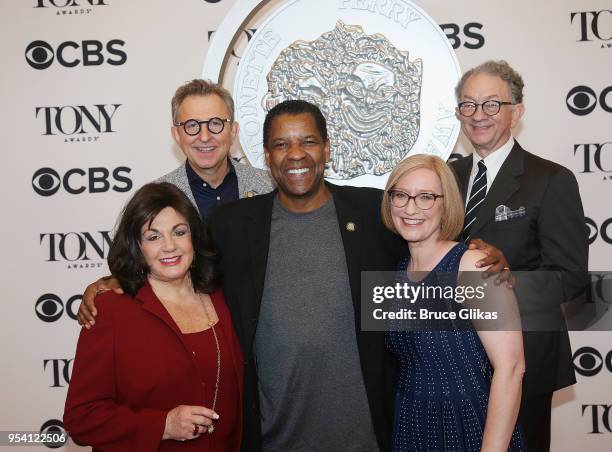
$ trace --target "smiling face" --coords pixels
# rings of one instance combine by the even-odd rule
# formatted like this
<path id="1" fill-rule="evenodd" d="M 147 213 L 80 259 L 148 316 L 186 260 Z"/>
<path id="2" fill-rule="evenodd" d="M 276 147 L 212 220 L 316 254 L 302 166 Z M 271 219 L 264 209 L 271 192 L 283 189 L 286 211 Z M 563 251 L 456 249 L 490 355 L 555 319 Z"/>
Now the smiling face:
<path id="1" fill-rule="evenodd" d="M 185 155 L 192 169 L 203 179 L 209 182 L 224 177 L 228 170 L 227 159 L 232 145 L 239 130 L 238 123 L 226 123 L 223 131 L 217 135 L 209 132 L 206 124 L 201 124 L 201 131 L 197 136 L 191 136 L 186 134 L 182 126 L 173 126 L 171 130 L 174 139 Z M 177 114 L 177 122 L 183 122 L 189 119 L 208 120 L 213 117 L 224 119 L 230 119 L 230 112 L 221 97 L 215 94 L 202 96 L 198 95 L 186 97 L 180 105 Z"/>
<path id="2" fill-rule="evenodd" d="M 478 107 L 474 115 L 470 117 L 465 117 L 456 110 L 456 115 L 460 122 L 464 133 L 470 141 L 479 155 L 483 158 L 503 145 L 511 137 L 511 129 L 516 126 L 524 111 L 522 103 L 515 105 L 503 105 L 497 115 L 489 116 L 483 112 L 481 107 Z M 459 102 L 470 101 L 479 104 L 488 100 L 494 100 L 506 102 L 512 102 L 509 85 L 498 76 L 482 73 L 476 73 L 468 78 L 464 83 L 460 97 Z"/>
<path id="3" fill-rule="evenodd" d="M 171 207 L 166 207 L 160 211 L 156 217 L 149 223 L 144 224 L 141 229 L 140 249 L 149 269 L 148 278 L 165 282 L 178 281 L 185 278 L 188 273 L 194 257 L 190 228 L 186 219 Z"/>
<path id="4" fill-rule="evenodd" d="M 444 211 L 442 198 L 437 198 L 432 208 L 425 210 L 419 209 L 412 198 L 404 207 L 400 208 L 391 205 L 391 217 L 396 230 L 408 243 L 434 243 L 439 239 L 442 216 Z M 419 168 L 407 173 L 399 179 L 393 188 L 405 192 L 411 196 L 415 196 L 421 193 L 426 193 L 442 195 L 442 185 L 437 175 L 433 170 L 425 168 Z"/>
<path id="5" fill-rule="evenodd" d="M 274 118 L 264 147 L 266 160 L 272 175 L 278 185 L 279 193 L 279 198 L 283 206 L 292 211 L 297 212 L 311 211 L 323 205 L 329 198 L 329 193 L 324 184 L 324 177 L 325 163 L 330 159 L 330 140 L 324 141 L 317 129 L 315 119 L 307 112 L 297 114 L 281 114 Z"/>

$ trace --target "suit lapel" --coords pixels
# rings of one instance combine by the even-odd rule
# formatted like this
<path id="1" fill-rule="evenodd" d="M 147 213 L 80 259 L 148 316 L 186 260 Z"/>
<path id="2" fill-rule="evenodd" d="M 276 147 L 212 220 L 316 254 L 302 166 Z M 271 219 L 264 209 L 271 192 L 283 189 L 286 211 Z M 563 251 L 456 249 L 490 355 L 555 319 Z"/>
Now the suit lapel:
<path id="1" fill-rule="evenodd" d="M 261 304 L 266 273 L 270 239 L 271 221 L 273 202 L 276 195 L 276 191 L 268 194 L 255 197 L 245 218 L 246 237 L 248 242 L 250 275 L 243 275 L 249 277 L 255 297 L 250 299 L 248 303 L 242 303 L 241 309 L 243 330 L 248 343 L 245 349 L 245 354 L 250 350 Z"/>
<path id="2" fill-rule="evenodd" d="M 238 195 L 240 199 L 247 197 L 247 192 L 245 183 L 247 177 L 244 173 L 243 168 L 244 165 L 238 163 L 236 164 L 230 161 L 230 165 L 234 167 L 236 173 L 238 184 Z"/>
<path id="3" fill-rule="evenodd" d="M 182 166 L 177 170 L 176 178 L 173 183 L 184 193 L 185 193 L 195 207 L 197 208 L 197 204 L 194 196 L 191 189 L 189 182 L 185 165 L 188 163 L 184 163 L 186 164 Z"/>
<path id="4" fill-rule="evenodd" d="M 451 166 L 455 172 L 460 192 L 461 192 L 464 202 L 464 206 L 467 198 L 467 190 L 468 188 L 470 175 L 473 163 L 473 159 L 471 155 L 463 158 L 453 163 Z"/>
<path id="5" fill-rule="evenodd" d="M 220 322 L 221 327 L 216 330 L 224 336 L 226 345 L 228 343 L 228 349 L 231 354 L 235 374 L 237 381 L 241 381 L 241 375 L 240 370 L 243 363 L 242 358 L 239 354 L 239 350 L 235 350 L 233 346 L 234 342 L 232 332 L 232 325 L 231 318 L 227 309 L 224 305 L 224 301 L 220 291 L 217 290 L 210 294 L 210 297 Z M 239 389 L 242 397 L 242 386 Z"/>
<path id="6" fill-rule="evenodd" d="M 506 203 L 511 196 L 520 188 L 520 184 L 517 178 L 524 173 L 523 163 L 524 157 L 524 151 L 515 140 L 514 146 L 496 176 L 494 181 L 483 202 L 471 232 L 471 236 L 475 238 L 478 237 L 478 232 L 487 225 L 494 220 L 495 212 L 497 206 Z"/>
<path id="7" fill-rule="evenodd" d="M 359 206 L 355 205 L 354 202 L 343 193 L 340 188 L 331 184 L 326 184 L 331 192 L 333 197 L 345 254 L 349 280 L 356 318 L 360 319 L 360 306 L 361 268 L 361 242 L 363 235 L 363 223 L 361 218 Z"/>
<path id="8" fill-rule="evenodd" d="M 180 329 L 172 317 L 155 294 L 152 288 L 148 282 L 145 282 L 144 286 L 138 292 L 135 297 L 142 305 L 143 310 L 148 312 L 167 325 L 173 332 L 182 345 L 186 353 L 191 359 L 192 364 L 197 372 L 197 366 L 190 351 L 190 347 L 186 342 Z"/>

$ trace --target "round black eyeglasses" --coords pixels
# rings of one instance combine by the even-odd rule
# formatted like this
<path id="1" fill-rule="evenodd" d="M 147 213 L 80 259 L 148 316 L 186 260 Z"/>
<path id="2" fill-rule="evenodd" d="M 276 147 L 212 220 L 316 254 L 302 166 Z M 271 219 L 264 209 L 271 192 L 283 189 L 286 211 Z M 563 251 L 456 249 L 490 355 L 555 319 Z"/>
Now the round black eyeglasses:
<path id="1" fill-rule="evenodd" d="M 463 116 L 469 117 L 473 116 L 476 112 L 479 106 L 480 106 L 485 114 L 489 116 L 493 116 L 499 113 L 500 110 L 503 105 L 517 105 L 512 102 L 508 102 L 493 100 L 489 100 L 479 104 L 471 101 L 467 101 L 459 103 L 458 106 L 459 113 Z"/>
<path id="2" fill-rule="evenodd" d="M 222 119 L 217 117 L 213 117 L 208 120 L 203 120 L 189 119 L 183 122 L 176 123 L 175 126 L 182 126 L 184 131 L 187 135 L 194 136 L 198 135 L 201 131 L 201 125 L 206 124 L 208 131 L 213 134 L 219 134 L 223 131 L 225 127 L 225 123 L 233 122 L 229 119 Z"/>

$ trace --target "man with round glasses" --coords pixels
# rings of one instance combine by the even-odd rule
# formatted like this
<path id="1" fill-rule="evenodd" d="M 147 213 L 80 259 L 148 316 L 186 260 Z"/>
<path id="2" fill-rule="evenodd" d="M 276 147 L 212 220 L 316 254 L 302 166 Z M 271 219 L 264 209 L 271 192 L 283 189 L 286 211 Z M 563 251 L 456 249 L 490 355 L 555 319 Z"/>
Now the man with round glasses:
<path id="1" fill-rule="evenodd" d="M 270 192 L 274 188 L 268 172 L 253 167 L 233 162 L 230 157 L 230 149 L 236 139 L 240 125 L 234 121 L 234 103 L 230 93 L 218 84 L 199 79 L 195 79 L 179 87 L 171 101 L 173 125 L 171 129 L 172 136 L 185 155 L 186 163 L 158 180 L 160 182 L 169 182 L 180 188 L 198 208 L 203 218 L 207 219 L 217 206 L 242 198 Z"/>
<path id="2" fill-rule="evenodd" d="M 584 215 L 576 178 L 568 169 L 524 150 L 512 136 L 512 130 L 524 114 L 523 95 L 524 84 L 520 75 L 504 61 L 488 61 L 464 73 L 456 88 L 457 105 L 456 115 L 461 123 L 463 132 L 473 145 L 475 153 L 452 163 L 466 204 L 463 240 L 478 237 L 500 249 L 514 271 L 520 271 L 533 280 L 556 271 L 560 278 L 559 291 L 552 296 L 551 311 L 562 319 L 559 303 L 573 299 L 584 288 L 588 259 L 588 239 L 584 221 Z M 576 383 L 569 339 L 564 322 L 558 331 L 524 332 L 526 368 L 519 420 L 529 452 L 549 451 L 550 446 L 550 418 L 552 394 L 556 390 Z M 520 279 L 516 289 L 522 313 L 533 308 L 534 297 L 522 296 Z"/>

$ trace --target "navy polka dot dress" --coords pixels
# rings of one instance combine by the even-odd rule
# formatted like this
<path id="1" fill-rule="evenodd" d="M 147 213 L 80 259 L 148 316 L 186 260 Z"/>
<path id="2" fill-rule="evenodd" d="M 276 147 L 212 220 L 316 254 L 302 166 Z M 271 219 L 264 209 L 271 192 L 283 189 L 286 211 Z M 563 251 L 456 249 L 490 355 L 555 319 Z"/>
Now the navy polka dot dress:
<path id="1" fill-rule="evenodd" d="M 480 451 L 486 415 L 492 370 L 481 341 L 474 330 L 449 330 L 442 331 L 387 331 L 385 339 L 387 347 L 396 357 L 399 363 L 400 372 L 395 404 L 395 419 L 393 433 L 393 448 L 394 452 L 407 451 Z M 452 275 L 455 285 L 460 260 L 467 247 L 460 242 L 450 250 L 423 282 L 431 285 L 437 274 Z M 512 436 L 508 451 L 517 452 L 526 450 L 517 425 Z M 398 278 L 409 283 L 406 274 L 408 259 L 404 259 L 398 266 Z"/>

